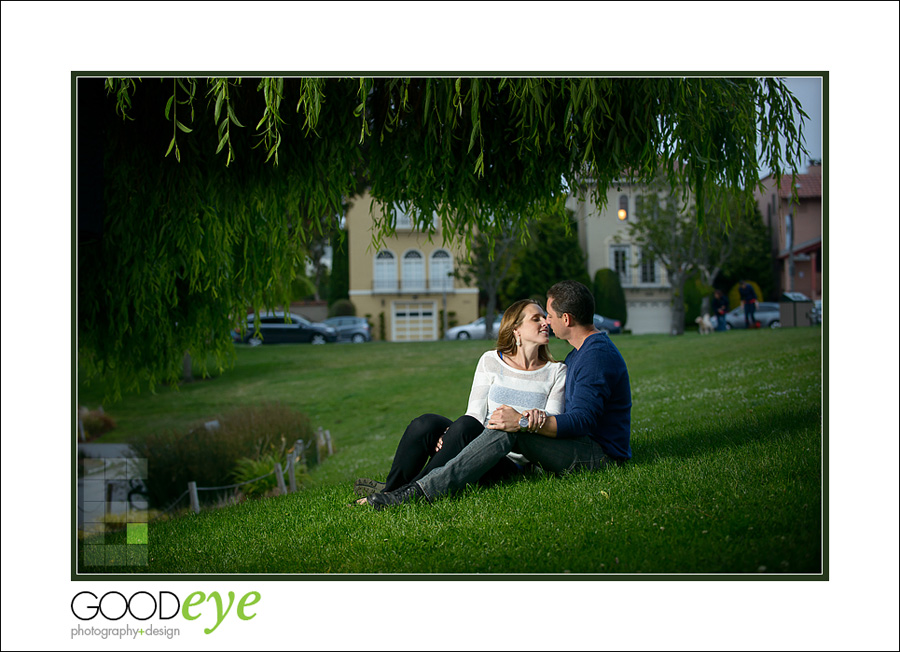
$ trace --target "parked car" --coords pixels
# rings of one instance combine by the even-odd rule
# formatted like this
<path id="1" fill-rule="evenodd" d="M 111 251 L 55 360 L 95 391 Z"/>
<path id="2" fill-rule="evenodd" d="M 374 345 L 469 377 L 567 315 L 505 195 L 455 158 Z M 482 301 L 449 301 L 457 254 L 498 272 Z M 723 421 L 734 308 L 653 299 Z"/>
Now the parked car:
<path id="1" fill-rule="evenodd" d="M 333 328 L 337 331 L 338 341 L 343 342 L 347 341 L 355 343 L 361 343 L 371 341 L 371 330 L 368 322 L 365 318 L 350 316 L 339 316 L 326 319 L 323 323 Z"/>
<path id="2" fill-rule="evenodd" d="M 755 313 L 755 319 L 762 327 L 777 328 L 781 326 L 780 315 L 780 304 L 773 302 L 758 302 Z M 744 307 L 740 306 L 727 313 L 725 317 L 727 330 L 745 328 Z"/>
<path id="3" fill-rule="evenodd" d="M 337 341 L 337 330 L 325 324 L 312 322 L 296 314 L 279 311 L 272 311 L 260 315 L 260 339 L 255 336 L 255 314 L 248 315 L 246 331 L 242 334 L 237 332 L 231 333 L 234 341 L 254 344 L 301 343 L 323 344 Z"/>
<path id="4" fill-rule="evenodd" d="M 621 333 L 622 329 L 622 325 L 620 321 L 605 317 L 598 314 L 594 314 L 593 319 L 594 325 L 599 331 L 611 334 L 617 333 Z"/>
<path id="5" fill-rule="evenodd" d="M 470 323 L 448 329 L 445 335 L 445 339 L 451 340 L 456 339 L 483 339 L 485 336 L 485 318 L 481 317 Z M 496 337 L 502 319 L 502 315 L 498 314 L 495 319 L 492 330 L 492 334 Z"/>

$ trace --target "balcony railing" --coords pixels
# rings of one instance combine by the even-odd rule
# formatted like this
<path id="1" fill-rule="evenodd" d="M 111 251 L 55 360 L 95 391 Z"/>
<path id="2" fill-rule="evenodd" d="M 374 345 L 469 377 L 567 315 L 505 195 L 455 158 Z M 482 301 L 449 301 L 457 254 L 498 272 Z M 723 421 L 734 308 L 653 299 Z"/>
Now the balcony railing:
<path id="1" fill-rule="evenodd" d="M 445 279 L 432 279 L 402 280 L 398 279 L 388 280 L 374 280 L 372 286 L 373 293 L 378 294 L 401 294 L 454 292 L 454 278 L 447 278 Z"/>

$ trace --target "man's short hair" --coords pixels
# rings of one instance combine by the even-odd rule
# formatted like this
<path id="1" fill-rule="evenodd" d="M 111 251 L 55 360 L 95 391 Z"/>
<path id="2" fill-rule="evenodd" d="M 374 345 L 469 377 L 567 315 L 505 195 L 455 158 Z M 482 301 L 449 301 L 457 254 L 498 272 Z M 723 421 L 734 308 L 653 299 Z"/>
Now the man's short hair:
<path id="1" fill-rule="evenodd" d="M 558 282 L 547 291 L 548 302 L 551 298 L 553 302 L 552 310 L 560 317 L 564 313 L 570 314 L 575 323 L 581 326 L 588 326 L 593 324 L 593 318 L 595 302 L 591 291 L 583 284 L 576 281 L 569 280 Z"/>

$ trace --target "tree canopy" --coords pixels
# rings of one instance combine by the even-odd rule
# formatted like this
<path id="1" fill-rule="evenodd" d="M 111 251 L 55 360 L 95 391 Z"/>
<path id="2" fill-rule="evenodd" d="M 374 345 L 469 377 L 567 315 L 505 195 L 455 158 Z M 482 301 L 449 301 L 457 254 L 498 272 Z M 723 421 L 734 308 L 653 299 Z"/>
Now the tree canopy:
<path id="1" fill-rule="evenodd" d="M 697 195 L 737 190 L 749 201 L 762 165 L 779 177 L 797 164 L 803 151 L 801 107 L 782 82 L 775 78 L 281 78 L 104 78 L 76 75 L 78 172 L 78 352 L 85 378 L 108 377 L 113 395 L 122 388 L 177 380 L 186 350 L 197 361 L 224 365 L 232 348 L 227 334 L 249 308 L 284 303 L 311 238 L 337 230 L 344 201 L 364 185 L 389 209 L 374 227 L 376 240 L 393 232 L 395 203 L 408 205 L 416 227 L 433 233 L 439 222 L 444 238 L 470 238 L 475 232 L 491 233 L 492 224 L 507 223 L 525 241 L 530 220 L 559 208 L 561 196 L 582 178 L 592 178 L 602 203 L 606 188 L 620 180 L 647 181 L 662 177 L 675 189 Z"/>

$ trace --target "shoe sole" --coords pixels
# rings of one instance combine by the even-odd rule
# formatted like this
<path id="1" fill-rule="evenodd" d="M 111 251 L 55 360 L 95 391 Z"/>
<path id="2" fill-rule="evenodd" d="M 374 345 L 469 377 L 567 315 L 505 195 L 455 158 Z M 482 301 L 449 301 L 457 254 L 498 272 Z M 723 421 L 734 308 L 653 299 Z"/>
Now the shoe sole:
<path id="1" fill-rule="evenodd" d="M 367 497 L 375 493 L 382 492 L 385 488 L 386 484 L 384 482 L 380 482 L 364 478 L 358 479 L 354 485 L 354 491 L 357 496 L 363 497 Z"/>

